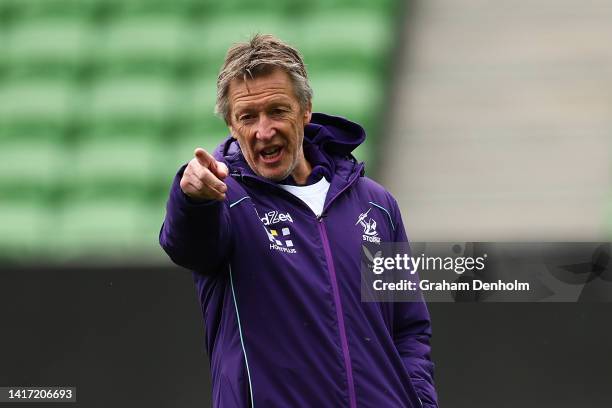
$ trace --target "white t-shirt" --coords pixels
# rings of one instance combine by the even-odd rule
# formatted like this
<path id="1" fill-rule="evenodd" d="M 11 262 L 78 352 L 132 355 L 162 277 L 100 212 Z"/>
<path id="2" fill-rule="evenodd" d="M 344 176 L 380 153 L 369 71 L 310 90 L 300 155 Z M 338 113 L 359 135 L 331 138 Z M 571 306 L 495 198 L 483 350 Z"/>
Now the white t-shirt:
<path id="1" fill-rule="evenodd" d="M 304 186 L 287 185 L 279 184 L 280 187 L 297 197 L 310 207 L 316 216 L 320 216 L 323 210 L 325 200 L 330 184 L 323 176 L 317 183 Z"/>

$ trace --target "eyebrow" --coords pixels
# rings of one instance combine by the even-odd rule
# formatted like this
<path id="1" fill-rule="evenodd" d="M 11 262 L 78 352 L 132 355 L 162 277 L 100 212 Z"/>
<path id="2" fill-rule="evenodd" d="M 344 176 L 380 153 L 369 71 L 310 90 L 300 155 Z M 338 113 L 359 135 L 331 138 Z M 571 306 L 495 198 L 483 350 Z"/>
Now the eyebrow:
<path id="1" fill-rule="evenodd" d="M 235 112 L 251 111 L 259 109 L 263 106 L 267 107 L 272 106 L 280 106 L 291 107 L 291 102 L 287 98 L 283 97 L 278 97 L 264 103 L 257 102 L 253 105 L 251 104 L 244 106 L 239 101 L 236 105 L 234 109 Z"/>

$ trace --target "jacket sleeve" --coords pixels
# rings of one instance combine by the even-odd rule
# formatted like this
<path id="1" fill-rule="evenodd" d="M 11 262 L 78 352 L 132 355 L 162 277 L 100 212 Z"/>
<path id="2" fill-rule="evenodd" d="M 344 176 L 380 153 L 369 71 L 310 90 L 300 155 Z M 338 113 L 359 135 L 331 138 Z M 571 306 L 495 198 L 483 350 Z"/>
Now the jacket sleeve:
<path id="1" fill-rule="evenodd" d="M 186 166 L 183 166 L 174 178 L 166 208 L 166 215 L 159 234 L 159 242 L 172 261 L 178 265 L 203 274 L 211 274 L 218 270 L 220 265 L 228 258 L 230 235 L 230 221 L 227 201 L 214 201 L 199 203 L 190 200 L 180 187 L 180 181 Z"/>
<path id="2" fill-rule="evenodd" d="M 395 345 L 403 361 L 404 365 L 419 396 L 424 408 L 433 408 L 438 407 L 437 398 L 433 377 L 434 365 L 431 360 L 431 348 L 430 343 L 431 333 L 431 323 L 429 313 L 425 302 L 420 295 L 420 301 L 400 302 L 394 303 L 394 309 L 393 336 Z M 395 242 L 408 242 L 398 205 L 394 199 L 392 199 L 395 223 Z"/>

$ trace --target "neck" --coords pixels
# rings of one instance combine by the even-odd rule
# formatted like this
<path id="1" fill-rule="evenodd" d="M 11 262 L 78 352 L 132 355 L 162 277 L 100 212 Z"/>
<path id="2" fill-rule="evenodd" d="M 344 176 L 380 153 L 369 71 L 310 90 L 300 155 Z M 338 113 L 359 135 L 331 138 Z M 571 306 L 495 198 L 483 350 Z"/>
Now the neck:
<path id="1" fill-rule="evenodd" d="M 297 185 L 305 185 L 312 171 L 312 167 L 308 161 L 304 157 L 298 164 L 291 175 Z"/>

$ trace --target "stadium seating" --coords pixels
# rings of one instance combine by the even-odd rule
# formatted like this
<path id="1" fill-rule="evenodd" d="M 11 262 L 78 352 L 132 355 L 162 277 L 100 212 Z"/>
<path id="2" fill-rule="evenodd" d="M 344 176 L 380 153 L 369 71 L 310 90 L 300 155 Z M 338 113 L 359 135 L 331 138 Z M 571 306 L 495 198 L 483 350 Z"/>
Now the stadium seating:
<path id="1" fill-rule="evenodd" d="M 369 132 L 368 144 L 356 154 L 372 168 L 374 145 L 394 34 L 398 2 L 394 0 L 377 1 L 319 0 L 311 2 L 258 0 L 230 0 L 218 3 L 211 0 L 4 0 L 0 2 L 0 196 L 0 259 L 6 261 L 33 262 L 106 261 L 131 259 L 155 262 L 162 259 L 156 241 L 169 186 L 177 168 L 190 159 L 196 145 L 212 150 L 228 132 L 222 120 L 213 116 L 216 76 L 228 46 L 256 32 L 271 33 L 297 46 L 305 56 L 315 93 L 314 110 L 346 116 L 363 124 Z"/>

